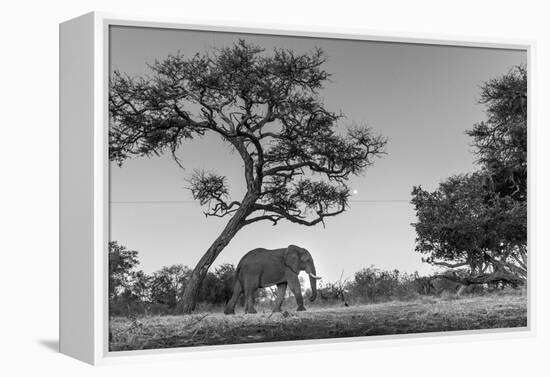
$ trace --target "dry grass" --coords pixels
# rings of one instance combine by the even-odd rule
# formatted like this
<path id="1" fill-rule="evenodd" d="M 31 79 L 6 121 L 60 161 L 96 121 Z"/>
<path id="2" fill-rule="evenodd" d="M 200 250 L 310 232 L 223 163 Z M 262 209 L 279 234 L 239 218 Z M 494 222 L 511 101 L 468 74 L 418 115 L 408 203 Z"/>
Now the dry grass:
<path id="1" fill-rule="evenodd" d="M 451 297 L 440 298 L 426 297 L 410 302 L 393 302 L 380 304 L 325 308 L 310 308 L 305 312 L 295 312 L 293 302 L 286 302 L 282 313 L 271 313 L 267 311 L 247 315 L 239 312 L 235 315 L 227 316 L 219 312 L 211 313 L 205 312 L 187 316 L 150 316 L 131 319 L 119 317 L 110 318 L 110 351 L 244 343 L 380 335 L 480 329 L 522 327 L 527 326 L 527 301 L 525 295 L 510 294 L 508 295 L 489 295 L 463 298 Z"/>

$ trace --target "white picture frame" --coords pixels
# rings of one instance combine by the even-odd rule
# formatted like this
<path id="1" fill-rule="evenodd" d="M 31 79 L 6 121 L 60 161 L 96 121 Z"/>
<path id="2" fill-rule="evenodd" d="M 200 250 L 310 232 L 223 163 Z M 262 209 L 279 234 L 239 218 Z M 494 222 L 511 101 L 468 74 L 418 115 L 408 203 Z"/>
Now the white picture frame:
<path id="1" fill-rule="evenodd" d="M 420 35 L 387 34 L 357 30 L 301 28 L 294 29 L 276 25 L 262 26 L 250 24 L 222 24 L 198 25 L 168 18 L 148 18 L 92 12 L 60 24 L 60 352 L 91 364 L 107 364 L 136 360 L 224 357 L 243 353 L 256 354 L 302 350 L 344 349 L 351 347 L 376 347 L 395 342 L 439 342 L 534 336 L 535 323 L 531 282 L 536 282 L 534 265 L 536 258 L 534 251 L 529 248 L 528 305 L 528 324 L 527 328 L 465 331 L 449 333 L 414 334 L 338 339 L 310 340 L 271 343 L 165 349 L 160 350 L 108 352 L 107 272 L 108 268 L 107 252 L 109 211 L 108 138 L 108 90 L 109 26 L 117 25 L 194 30 L 199 30 L 344 39 L 492 48 L 504 48 L 526 50 L 529 81 L 533 80 L 531 62 L 534 49 L 533 41 L 446 38 Z M 528 129 L 532 129 L 531 104 L 529 104 Z M 532 143 L 529 139 L 529 156 L 533 156 Z M 533 195 L 529 195 L 529 209 L 531 208 Z M 532 229 L 532 217 L 530 212 L 530 229 Z M 531 231 L 527 240 L 531 244 Z"/>

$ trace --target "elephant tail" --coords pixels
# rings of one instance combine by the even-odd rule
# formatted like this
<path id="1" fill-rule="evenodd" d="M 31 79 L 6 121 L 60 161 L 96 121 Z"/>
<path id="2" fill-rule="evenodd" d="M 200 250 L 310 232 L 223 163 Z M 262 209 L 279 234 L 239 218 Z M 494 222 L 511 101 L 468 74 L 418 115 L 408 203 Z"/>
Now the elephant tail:
<path id="1" fill-rule="evenodd" d="M 237 275 L 235 278 L 232 297 L 231 298 L 227 303 L 224 312 L 226 314 L 235 314 L 235 307 L 240 296 L 242 292 L 242 286 L 240 280 Z"/>

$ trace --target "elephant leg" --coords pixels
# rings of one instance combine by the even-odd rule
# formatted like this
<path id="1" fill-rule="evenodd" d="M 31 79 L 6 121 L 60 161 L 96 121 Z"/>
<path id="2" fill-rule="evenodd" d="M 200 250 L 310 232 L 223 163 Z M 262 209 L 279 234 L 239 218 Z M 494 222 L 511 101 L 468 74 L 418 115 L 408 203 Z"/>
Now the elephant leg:
<path id="1" fill-rule="evenodd" d="M 282 283 L 277 285 L 278 290 L 277 292 L 277 296 L 273 310 L 273 312 L 280 312 L 281 310 L 281 306 L 283 302 L 286 292 L 287 287 L 287 283 Z"/>
<path id="2" fill-rule="evenodd" d="M 304 311 L 306 310 L 303 304 L 303 298 L 302 296 L 300 283 L 297 275 L 293 275 L 289 280 L 288 278 L 288 284 L 296 299 L 297 307 L 297 311 Z"/>
<path id="3" fill-rule="evenodd" d="M 233 295 L 227 304 L 224 311 L 225 314 L 235 314 L 235 307 L 238 300 L 242 292 L 242 286 L 239 280 L 237 278 L 234 285 Z"/>
<path id="4" fill-rule="evenodd" d="M 256 290 L 257 287 L 256 287 L 245 281 L 245 285 L 244 289 L 245 295 L 245 313 L 250 313 L 252 314 L 257 312 L 254 308 L 254 294 Z"/>
<path id="5" fill-rule="evenodd" d="M 245 313 L 249 313 L 252 314 L 257 313 L 257 312 L 254 307 L 254 291 L 256 290 L 252 290 L 246 298 L 246 300 Z"/>

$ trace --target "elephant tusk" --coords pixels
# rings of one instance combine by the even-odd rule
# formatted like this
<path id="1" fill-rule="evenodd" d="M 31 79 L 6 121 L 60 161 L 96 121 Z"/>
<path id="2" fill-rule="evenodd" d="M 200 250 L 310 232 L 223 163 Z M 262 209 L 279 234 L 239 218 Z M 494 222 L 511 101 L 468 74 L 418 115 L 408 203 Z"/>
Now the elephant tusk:
<path id="1" fill-rule="evenodd" d="M 315 279 L 316 279 L 318 280 L 323 278 L 317 276 L 312 273 L 308 273 L 309 276 Z"/>

